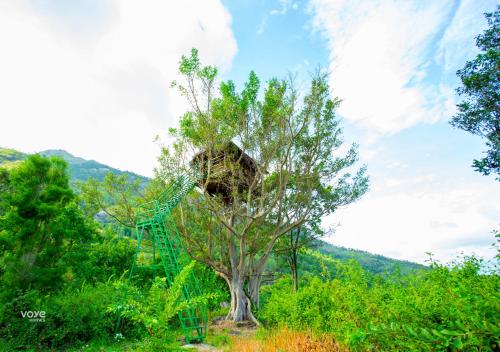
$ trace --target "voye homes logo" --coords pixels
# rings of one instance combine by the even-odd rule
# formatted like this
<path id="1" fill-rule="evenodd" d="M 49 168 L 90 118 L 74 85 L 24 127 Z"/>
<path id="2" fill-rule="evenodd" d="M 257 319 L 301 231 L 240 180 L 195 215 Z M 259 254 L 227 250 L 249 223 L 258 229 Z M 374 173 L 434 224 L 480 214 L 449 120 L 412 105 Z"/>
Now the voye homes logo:
<path id="1" fill-rule="evenodd" d="M 25 318 L 29 319 L 30 322 L 45 322 L 46 312 L 44 311 L 21 311 L 21 315 L 24 319 Z"/>

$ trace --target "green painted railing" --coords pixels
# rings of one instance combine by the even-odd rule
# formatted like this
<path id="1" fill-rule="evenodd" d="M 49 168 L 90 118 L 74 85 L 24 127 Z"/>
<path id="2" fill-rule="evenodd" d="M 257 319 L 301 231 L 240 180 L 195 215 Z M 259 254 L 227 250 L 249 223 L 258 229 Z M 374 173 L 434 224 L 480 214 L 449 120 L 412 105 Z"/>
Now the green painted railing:
<path id="1" fill-rule="evenodd" d="M 138 246 L 130 274 L 131 278 L 135 268 L 142 238 L 146 230 L 151 235 L 158 252 L 166 276 L 167 284 L 171 286 L 176 276 L 181 272 L 182 268 L 189 264 L 190 259 L 182 241 L 173 217 L 172 212 L 185 196 L 194 189 L 196 182 L 195 178 L 185 173 L 176 178 L 158 199 L 143 205 L 142 210 L 137 214 L 136 223 L 136 229 L 138 241 Z M 207 316 L 205 306 L 197 306 L 180 311 L 178 316 L 187 342 L 202 342 L 206 334 Z M 191 274 L 182 289 L 181 300 L 187 300 L 200 295 L 200 289 L 195 275 Z"/>

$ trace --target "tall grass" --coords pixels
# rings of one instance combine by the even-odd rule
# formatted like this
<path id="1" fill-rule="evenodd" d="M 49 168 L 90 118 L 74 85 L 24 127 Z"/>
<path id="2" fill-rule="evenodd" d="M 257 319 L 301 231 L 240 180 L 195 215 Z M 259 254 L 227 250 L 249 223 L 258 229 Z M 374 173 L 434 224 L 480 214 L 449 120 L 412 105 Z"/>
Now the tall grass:
<path id="1" fill-rule="evenodd" d="M 340 347 L 330 335 L 324 334 L 316 334 L 312 332 L 302 331 L 293 331 L 287 328 L 282 328 L 269 334 L 262 338 L 254 337 L 248 338 L 237 337 L 232 340 L 230 351 L 249 352 L 342 352 L 347 350 Z"/>

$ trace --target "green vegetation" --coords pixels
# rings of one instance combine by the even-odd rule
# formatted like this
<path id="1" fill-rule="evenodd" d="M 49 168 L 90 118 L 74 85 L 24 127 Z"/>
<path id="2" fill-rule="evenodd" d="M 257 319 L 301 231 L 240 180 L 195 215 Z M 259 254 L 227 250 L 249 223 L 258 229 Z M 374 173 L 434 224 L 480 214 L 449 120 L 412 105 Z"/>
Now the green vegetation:
<path id="1" fill-rule="evenodd" d="M 0 293 L 0 338 L 9 349 L 59 350 L 98 341 L 108 345 L 119 341 L 125 336 L 129 340 L 149 338 L 145 350 L 161 350 L 166 346 L 165 336 L 171 336 L 170 346 L 179 346 L 176 322 L 171 319 L 180 309 L 203 302 L 212 306 L 228 296 L 221 290 L 214 273 L 193 263 L 185 267 L 175 279 L 171 288 L 166 288 L 165 277 L 154 277 L 151 272 L 138 270 L 130 282 L 124 278 L 130 268 L 137 244 L 135 240 L 115 235 L 110 226 L 97 223 L 80 209 L 78 196 L 70 188 L 66 162 L 58 157 L 45 158 L 39 155 L 30 155 L 12 170 L 0 169 L 0 281 L 3 289 Z M 203 273 L 204 290 L 201 295 L 188 301 L 181 300 L 181 290 L 186 279 L 194 271 Z M 118 336 L 116 332 L 118 317 L 122 317 Z"/>
<path id="2" fill-rule="evenodd" d="M 18 165 L 19 165 L 20 161 L 24 159 L 26 156 L 26 154 L 20 152 L 15 150 L 11 149 L 0 148 L 0 166 L 4 167 L 5 168 L 12 168 Z"/>
<path id="3" fill-rule="evenodd" d="M 44 291 L 50 286 L 54 291 L 62 287 L 65 274 L 73 267 L 74 261 L 73 253 L 79 252 L 78 246 L 88 243 L 93 231 L 92 226 L 77 207 L 75 195 L 68 185 L 68 177 L 66 171 L 66 163 L 60 159 L 47 159 L 37 155 L 32 155 L 9 173 L 3 172 L 0 200 L 0 212 L 2 216 L 0 220 L 0 245 L 4 253 L 2 260 L 2 285 L 13 290 L 39 290 Z M 5 289 L 4 295 L 12 294 Z"/>
<path id="4" fill-rule="evenodd" d="M 26 154 L 20 152 L 12 149 L 0 148 L 0 164 L 3 164 L 7 162 L 10 162 L 24 159 L 26 156 Z"/>
<path id="5" fill-rule="evenodd" d="M 258 316 L 268 327 L 284 325 L 296 330 L 310 330 L 331 334 L 344 346 L 356 351 L 497 351 L 500 341 L 499 311 L 500 293 L 500 279 L 496 270 L 488 274 L 480 274 L 481 261 L 473 257 L 468 257 L 447 267 L 433 261 L 429 270 L 423 270 L 410 274 L 375 275 L 363 270 L 356 261 L 341 262 L 325 257 L 321 259 L 333 263 L 334 271 L 324 270 L 321 276 L 306 276 L 298 291 L 294 294 L 290 277 L 284 277 L 271 286 L 264 287 L 262 294 L 263 307 Z"/>
<path id="6" fill-rule="evenodd" d="M 404 275 L 420 270 L 425 270 L 429 268 L 423 265 L 407 261 L 397 260 L 359 250 L 351 249 L 335 246 L 321 240 L 316 240 L 308 245 L 315 250 L 315 256 L 308 251 L 303 249 L 298 252 L 297 258 L 299 275 L 311 274 L 315 275 L 319 275 L 323 270 L 317 259 L 318 254 L 322 254 L 325 258 L 336 259 L 345 262 L 352 260 L 356 261 L 364 270 L 372 274 L 400 273 Z M 273 273 L 286 274 L 294 275 L 279 253 L 270 257 L 270 259 L 265 273 L 269 275 Z M 330 261 L 325 261 L 325 264 L 329 270 L 333 270 L 334 264 Z"/>
<path id="7" fill-rule="evenodd" d="M 391 259 L 380 255 L 377 255 L 362 251 L 334 246 L 325 242 L 320 242 L 316 248 L 321 253 L 330 257 L 343 261 L 347 261 L 353 259 L 359 263 L 365 270 L 374 274 L 381 273 L 394 272 L 398 271 L 402 274 L 407 274 L 417 270 L 425 269 L 426 267 L 420 264 L 407 261 Z"/>
<path id="8" fill-rule="evenodd" d="M 207 303 L 212 318 L 227 314 L 229 308 L 221 308 L 220 302 L 228 302 L 230 295 L 225 282 L 209 267 L 194 263 L 184 268 L 170 289 L 166 287 L 165 278 L 153 271 L 139 268 L 130 283 L 125 279 L 135 251 L 136 240 L 116 235 L 109 225 L 96 223 L 79 208 L 78 197 L 69 186 L 66 164 L 63 160 L 32 155 L 22 161 L 18 167 L 0 172 L 0 279 L 3 289 L 0 295 L 0 342 L 5 350 L 68 350 L 149 351 L 178 350 L 182 343 L 176 312 L 190 304 Z M 418 265 L 403 262 L 400 270 L 393 270 L 385 258 L 323 245 L 314 250 L 304 249 L 300 251 L 301 274 L 299 289 L 294 292 L 292 276 L 280 272 L 261 288 L 261 308 L 255 313 L 262 325 L 260 332 L 245 336 L 233 336 L 228 329 L 210 331 L 206 340 L 226 351 L 275 351 L 278 347 L 286 351 L 297 345 L 308 346 L 318 351 L 394 351 L 407 350 L 430 351 L 497 351 L 499 342 L 500 284 L 498 273 L 498 255 L 494 265 L 484 266 L 482 261 L 470 256 L 449 266 L 433 262 L 425 270 Z M 182 283 L 193 270 L 200 279 L 202 295 L 189 302 L 179 300 Z M 42 322 L 21 315 L 29 311 L 46 313 Z M 118 334 L 116 330 L 117 317 L 122 317 Z M 356 259 L 365 261 L 365 270 Z"/>
<path id="9" fill-rule="evenodd" d="M 143 188 L 148 182 L 148 178 L 136 174 L 128 171 L 122 171 L 97 162 L 93 160 L 86 160 L 82 158 L 76 157 L 69 153 L 63 150 L 47 150 L 39 153 L 45 156 L 57 156 L 65 160 L 68 164 L 71 176 L 71 183 L 74 184 L 80 181 L 84 182 L 90 179 L 94 179 L 100 182 L 102 182 L 109 173 L 111 173 L 116 176 L 123 176 L 133 181 L 137 180 Z"/>

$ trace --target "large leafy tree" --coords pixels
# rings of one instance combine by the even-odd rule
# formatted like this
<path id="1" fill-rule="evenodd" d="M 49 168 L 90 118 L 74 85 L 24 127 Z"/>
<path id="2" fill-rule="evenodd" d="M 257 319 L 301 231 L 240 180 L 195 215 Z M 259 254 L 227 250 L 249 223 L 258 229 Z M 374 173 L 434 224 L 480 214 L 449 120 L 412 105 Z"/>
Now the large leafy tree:
<path id="1" fill-rule="evenodd" d="M 14 169 L 8 171 L 0 169 L 0 245 L 2 254 L 0 256 L 0 279 L 2 286 L 22 290 L 37 289 L 45 291 L 55 289 L 61 285 L 68 269 L 69 255 L 82 242 L 91 239 L 94 230 L 92 224 L 85 218 L 77 205 L 75 195 L 69 186 L 66 161 L 54 157 L 50 159 L 37 155 L 31 155 Z"/>
<path id="2" fill-rule="evenodd" d="M 486 139 L 487 150 L 484 157 L 473 161 L 473 166 L 475 170 L 486 175 L 493 173 L 500 177 L 500 46 L 500 5 L 496 11 L 485 15 L 490 27 L 476 37 L 476 45 L 481 51 L 474 60 L 468 61 L 462 69 L 457 72 L 463 85 L 456 90 L 463 99 L 457 106 L 459 111 L 449 122 L 454 126 Z"/>
<path id="3" fill-rule="evenodd" d="M 180 64 L 181 82 L 174 83 L 186 98 L 191 108 L 181 117 L 179 128 L 170 131 L 175 139 L 173 147 L 165 150 L 157 174 L 163 176 L 171 174 L 172 168 L 189 168 L 189 163 L 195 153 L 205 152 L 204 182 L 200 183 L 200 193 L 192 193 L 177 215 L 190 254 L 196 259 L 210 266 L 227 282 L 231 295 L 231 307 L 227 318 L 235 321 L 254 320 L 250 304 L 258 305 L 259 288 L 266 262 L 277 240 L 314 217 L 318 219 L 359 198 L 367 189 L 368 182 L 364 168 L 352 170 L 357 158 L 356 144 L 352 146 L 343 154 L 338 151 L 342 143 L 341 128 L 334 112 L 340 101 L 330 98 L 326 75 L 319 72 L 313 77 L 308 90 L 301 99 L 292 79 L 284 80 L 270 79 L 262 91 L 260 80 L 252 71 L 240 93 L 232 81 L 221 82 L 217 92 L 216 85 L 217 68 L 202 66 L 194 48 L 189 57 L 182 57 Z M 218 178 L 219 152 L 231 141 L 255 161 L 255 173 L 249 178 L 242 170 L 241 157 L 237 160 L 225 159 L 224 169 L 230 170 L 222 181 Z M 219 197 L 208 190 L 212 181 L 224 182 L 232 191 Z M 242 177 L 247 177 L 247 188 L 239 187 Z"/>

